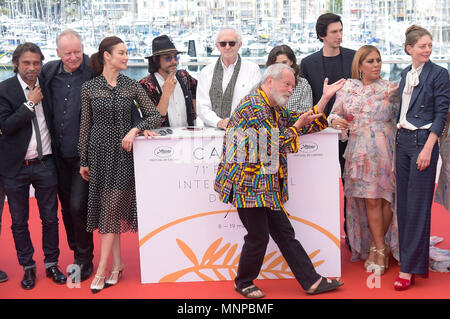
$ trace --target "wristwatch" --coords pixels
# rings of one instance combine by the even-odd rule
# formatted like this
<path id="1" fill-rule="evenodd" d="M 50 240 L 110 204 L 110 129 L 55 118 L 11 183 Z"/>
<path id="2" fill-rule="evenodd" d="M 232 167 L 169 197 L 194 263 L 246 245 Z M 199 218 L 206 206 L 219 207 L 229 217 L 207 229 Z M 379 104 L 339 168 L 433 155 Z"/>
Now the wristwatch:
<path id="1" fill-rule="evenodd" d="M 26 103 L 25 101 L 25 105 L 32 110 L 34 110 L 35 104 L 35 103 L 31 101 L 27 101 Z"/>

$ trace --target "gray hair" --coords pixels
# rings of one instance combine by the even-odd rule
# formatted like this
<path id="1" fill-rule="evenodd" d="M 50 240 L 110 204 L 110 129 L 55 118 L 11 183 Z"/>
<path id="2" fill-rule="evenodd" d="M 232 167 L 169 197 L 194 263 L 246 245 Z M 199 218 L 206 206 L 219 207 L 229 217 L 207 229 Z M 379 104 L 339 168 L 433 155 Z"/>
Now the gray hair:
<path id="1" fill-rule="evenodd" d="M 67 29 L 63 31 L 56 37 L 56 45 L 59 49 L 59 42 L 62 37 L 67 36 L 73 36 L 77 38 L 80 42 L 81 43 L 82 43 L 82 39 L 79 33 L 76 31 L 72 29 Z"/>
<path id="2" fill-rule="evenodd" d="M 267 67 L 264 72 L 261 79 L 261 84 L 265 84 L 270 76 L 276 80 L 279 80 L 284 69 L 291 71 L 295 78 L 295 71 L 289 66 L 285 64 L 281 63 L 276 63 Z"/>
<path id="3" fill-rule="evenodd" d="M 225 26 L 227 27 L 222 27 L 218 32 L 217 34 L 215 43 L 218 43 L 219 41 L 220 36 L 222 33 L 223 32 L 229 30 L 233 31 L 236 34 L 237 38 L 237 42 L 240 43 L 242 42 L 242 36 L 240 32 L 236 29 L 235 28 L 230 26 Z"/>

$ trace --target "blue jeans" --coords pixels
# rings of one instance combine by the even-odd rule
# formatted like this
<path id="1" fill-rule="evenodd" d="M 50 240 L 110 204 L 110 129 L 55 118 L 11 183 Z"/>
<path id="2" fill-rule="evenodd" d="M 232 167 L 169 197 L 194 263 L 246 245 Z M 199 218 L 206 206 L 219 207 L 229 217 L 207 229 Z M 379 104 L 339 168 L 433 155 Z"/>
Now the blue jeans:
<path id="1" fill-rule="evenodd" d="M 25 269 L 37 267 L 33 258 L 34 249 L 31 240 L 28 226 L 29 214 L 29 190 L 31 184 L 35 189 L 35 195 L 39 209 L 40 218 L 42 222 L 42 240 L 44 255 L 45 268 L 52 266 L 57 264 L 59 255 L 59 242 L 57 208 L 58 208 L 57 191 L 57 175 L 54 161 L 51 157 L 41 163 L 22 167 L 19 172 L 14 178 L 10 178 L 3 176 L 3 183 L 5 192 L 8 199 L 12 221 L 11 227 L 19 262 Z"/>

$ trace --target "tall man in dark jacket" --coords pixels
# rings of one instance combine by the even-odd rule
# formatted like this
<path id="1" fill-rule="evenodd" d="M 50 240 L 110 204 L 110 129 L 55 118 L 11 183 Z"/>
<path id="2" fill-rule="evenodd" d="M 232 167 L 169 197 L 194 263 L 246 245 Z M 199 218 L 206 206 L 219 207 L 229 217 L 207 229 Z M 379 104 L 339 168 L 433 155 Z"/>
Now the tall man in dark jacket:
<path id="1" fill-rule="evenodd" d="M 42 80 L 38 78 L 44 57 L 39 47 L 32 43 L 23 43 L 17 47 L 13 54 L 12 61 L 16 75 L 0 83 L 0 129 L 2 133 L 0 140 L 0 173 L 2 177 L 5 192 L 8 198 L 12 221 L 12 230 L 19 263 L 24 269 L 25 274 L 21 282 L 22 289 L 31 289 L 35 286 L 36 274 L 36 264 L 33 258 L 34 251 L 28 226 L 29 212 L 29 188 L 33 185 L 42 223 L 42 232 L 45 268 L 47 277 L 51 277 L 55 283 L 62 284 L 66 283 L 66 278 L 57 266 L 59 255 L 59 239 L 57 210 L 58 206 L 57 195 L 57 177 L 53 154 L 51 134 L 52 126 L 52 115 L 49 108 L 48 95 L 45 88 L 41 88 Z"/>
<path id="2" fill-rule="evenodd" d="M 323 82 L 325 78 L 329 78 L 329 83 L 333 83 L 342 78 L 346 79 L 351 77 L 351 67 L 355 51 L 341 46 L 343 30 L 343 25 L 340 16 L 332 13 L 321 14 L 316 23 L 316 29 L 317 37 L 323 44 L 323 48 L 301 60 L 301 70 L 311 86 L 313 94 L 313 105 L 317 104 L 322 95 Z M 342 177 L 345 164 L 345 160 L 343 156 L 347 143 L 339 141 L 339 158 L 341 169 L 341 175 Z M 331 111 L 336 98 L 335 94 L 329 101 L 323 112 L 327 117 Z M 346 199 L 344 196 L 344 216 L 346 216 Z M 346 224 L 344 221 L 344 229 L 346 232 Z M 347 246 L 349 244 L 347 239 Z"/>
<path id="3" fill-rule="evenodd" d="M 311 86 L 313 93 L 313 105 L 317 104 L 322 95 L 323 83 L 326 77 L 331 84 L 342 78 L 346 79 L 351 77 L 351 67 L 355 51 L 347 48 L 341 47 L 343 28 L 342 22 L 340 16 L 330 13 L 326 13 L 319 17 L 316 24 L 316 31 L 318 39 L 323 43 L 323 48 L 320 50 L 302 59 L 300 67 L 305 77 Z M 328 103 L 324 111 L 325 115 L 328 116 L 335 101 L 335 96 L 333 96 Z"/>
<path id="4" fill-rule="evenodd" d="M 81 100 L 81 85 L 93 77 L 89 64 L 89 57 L 83 53 L 83 46 L 80 35 L 75 31 L 68 29 L 59 34 L 56 40 L 58 56 L 60 60 L 51 61 L 44 65 L 42 72 L 45 87 L 49 93 L 49 100 L 53 117 L 55 148 L 55 160 L 58 173 L 58 193 L 62 208 L 62 214 L 69 247 L 74 253 L 74 264 L 79 267 L 73 267 L 68 271 L 72 281 L 83 281 L 89 278 L 93 270 L 93 234 L 86 231 L 88 188 L 88 182 L 82 179 L 79 172 L 80 168 L 79 157 L 77 149 L 79 135 Z"/>

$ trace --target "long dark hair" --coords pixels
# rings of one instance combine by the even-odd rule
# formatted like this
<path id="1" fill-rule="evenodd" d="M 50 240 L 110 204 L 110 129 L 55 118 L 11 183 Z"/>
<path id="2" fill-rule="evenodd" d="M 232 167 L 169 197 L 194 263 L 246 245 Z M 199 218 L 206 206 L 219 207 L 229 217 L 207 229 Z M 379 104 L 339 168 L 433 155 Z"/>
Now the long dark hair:
<path id="1" fill-rule="evenodd" d="M 270 52 L 266 63 L 266 67 L 276 63 L 276 60 L 278 56 L 283 54 L 286 55 L 289 60 L 293 62 L 291 68 L 295 71 L 295 75 L 296 81 L 297 83 L 297 77 L 303 77 L 303 75 L 297 63 L 297 60 L 295 54 L 291 48 L 287 45 L 282 44 L 284 45 L 275 46 Z"/>
<path id="2" fill-rule="evenodd" d="M 20 57 L 26 52 L 30 52 L 39 54 L 41 58 L 41 64 L 44 59 L 44 55 L 42 53 L 40 47 L 35 44 L 30 42 L 26 42 L 24 43 L 19 45 L 14 51 L 12 57 L 12 62 L 14 66 L 14 73 L 18 73 L 18 69 L 19 61 Z"/>
<path id="3" fill-rule="evenodd" d="M 156 73 L 160 67 L 160 60 L 161 56 L 159 55 L 155 55 L 157 56 L 152 56 L 148 58 L 148 72 L 151 73 Z"/>
<path id="4" fill-rule="evenodd" d="M 98 76 L 103 72 L 104 62 L 104 53 L 107 52 L 111 54 L 112 54 L 112 50 L 114 46 L 118 44 L 123 42 L 120 38 L 115 36 L 110 36 L 112 37 L 107 37 L 102 40 L 99 46 L 99 51 L 91 55 L 89 63 L 93 72 L 94 76 Z"/>

